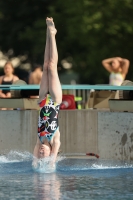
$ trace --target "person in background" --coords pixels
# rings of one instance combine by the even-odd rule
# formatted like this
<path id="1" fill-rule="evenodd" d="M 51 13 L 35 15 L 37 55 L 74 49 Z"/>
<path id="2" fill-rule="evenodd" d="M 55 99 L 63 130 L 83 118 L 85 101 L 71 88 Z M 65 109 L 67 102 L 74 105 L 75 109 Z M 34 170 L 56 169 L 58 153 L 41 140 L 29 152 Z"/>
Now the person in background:
<path id="1" fill-rule="evenodd" d="M 30 73 L 29 80 L 29 84 L 33 84 L 38 85 L 39 84 L 40 85 L 43 72 L 42 71 L 42 66 L 38 64 L 35 64 L 34 67 L 34 71 Z M 32 96 L 34 95 L 30 96 L 30 98 L 39 98 L 39 96 Z"/>
<path id="2" fill-rule="evenodd" d="M 5 63 L 4 68 L 4 75 L 2 76 L 0 76 L 0 85 L 10 85 L 14 82 L 20 79 L 12 73 L 14 73 L 14 68 L 11 62 L 10 63 L 9 61 Z M 10 90 L 0 90 L 0 98 L 9 98 L 11 97 L 11 93 Z M 6 108 L 2 108 L 2 110 L 7 110 Z"/>
<path id="3" fill-rule="evenodd" d="M 42 72 L 43 74 L 42 70 L 42 66 L 38 64 L 35 64 L 34 67 L 34 71 L 30 73 L 29 80 L 29 84 L 40 84 L 42 76 Z"/>
<path id="4" fill-rule="evenodd" d="M 37 139 L 33 154 L 34 155 L 33 164 L 32 162 L 33 168 L 37 166 L 38 159 L 41 159 L 46 157 L 50 157 L 51 159 L 51 166 L 54 167 L 59 149 L 60 145 L 60 134 L 58 122 L 58 117 L 61 101 L 62 103 L 62 90 L 60 82 L 58 75 L 57 68 L 58 59 L 58 55 L 55 36 L 57 31 L 56 29 L 52 18 L 46 18 L 47 30 L 46 42 L 44 58 L 43 71 L 42 79 L 41 80 L 39 94 L 39 98 L 38 103 L 39 101 L 40 111 L 38 121 L 38 128 Z"/>
<path id="5" fill-rule="evenodd" d="M 109 84 L 112 85 L 120 86 L 125 79 L 128 72 L 129 66 L 130 63 L 128 59 L 123 58 L 119 57 L 115 57 L 111 58 L 105 59 L 102 61 L 102 65 L 106 68 L 105 69 L 110 72 L 109 80 Z"/>

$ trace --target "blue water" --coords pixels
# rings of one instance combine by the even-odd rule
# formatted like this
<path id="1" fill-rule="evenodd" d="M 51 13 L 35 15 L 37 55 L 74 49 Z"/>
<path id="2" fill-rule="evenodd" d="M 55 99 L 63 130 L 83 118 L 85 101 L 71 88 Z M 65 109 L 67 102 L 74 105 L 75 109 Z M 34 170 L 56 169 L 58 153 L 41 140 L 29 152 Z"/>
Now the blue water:
<path id="1" fill-rule="evenodd" d="M 4 156 L 0 156 L 0 200 L 40 200 L 59 200 L 57 199 L 66 200 L 74 199 L 87 200 L 123 200 L 133 200 L 133 163 L 129 162 L 111 161 L 100 160 L 92 159 L 70 159 L 63 157 L 59 157 L 59 160 L 56 166 L 56 171 L 52 173 L 45 173 L 37 172 L 33 170 L 31 165 L 32 161 L 32 155 L 27 152 L 19 152 L 11 151 L 8 155 Z"/>

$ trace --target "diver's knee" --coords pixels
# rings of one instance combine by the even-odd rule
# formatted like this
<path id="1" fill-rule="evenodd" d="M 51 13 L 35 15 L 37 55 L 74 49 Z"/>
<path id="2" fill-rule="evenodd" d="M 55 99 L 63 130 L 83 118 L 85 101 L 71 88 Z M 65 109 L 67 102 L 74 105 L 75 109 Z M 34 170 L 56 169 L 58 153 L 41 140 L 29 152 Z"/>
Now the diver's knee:
<path id="1" fill-rule="evenodd" d="M 44 69 L 48 69 L 49 63 L 50 62 L 45 61 L 44 64 Z"/>

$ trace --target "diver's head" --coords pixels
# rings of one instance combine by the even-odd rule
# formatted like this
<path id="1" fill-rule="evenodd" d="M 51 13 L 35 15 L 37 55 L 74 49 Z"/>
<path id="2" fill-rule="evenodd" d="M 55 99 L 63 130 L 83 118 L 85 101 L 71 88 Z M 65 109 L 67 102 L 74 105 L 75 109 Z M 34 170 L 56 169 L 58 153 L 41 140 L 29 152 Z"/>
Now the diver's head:
<path id="1" fill-rule="evenodd" d="M 42 158 L 50 156 L 51 152 L 51 146 L 48 144 L 41 144 L 40 148 L 39 149 L 39 158 Z"/>

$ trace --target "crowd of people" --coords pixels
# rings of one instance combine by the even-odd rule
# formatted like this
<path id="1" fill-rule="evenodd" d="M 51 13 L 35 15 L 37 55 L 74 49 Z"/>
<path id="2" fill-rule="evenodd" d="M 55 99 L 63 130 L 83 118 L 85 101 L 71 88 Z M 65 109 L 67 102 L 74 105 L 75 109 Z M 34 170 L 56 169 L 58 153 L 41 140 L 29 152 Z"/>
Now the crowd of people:
<path id="1" fill-rule="evenodd" d="M 125 79 L 129 69 L 130 62 L 128 59 L 119 57 L 112 57 L 114 58 L 109 58 L 102 60 L 102 64 L 105 69 L 110 73 L 109 78 L 109 84 L 111 85 L 115 85 L 120 86 Z M 9 61 L 7 61 L 4 66 L 4 75 L 2 76 L 0 76 L 0 85 L 9 85 L 13 83 L 18 80 L 19 80 L 19 77 L 15 75 L 14 74 L 14 69 L 13 64 Z M 38 64 L 36 64 L 33 66 L 33 70 L 29 75 L 28 80 L 28 84 L 40 84 L 43 72 L 42 69 L 42 65 Z M 11 97 L 10 91 L 8 90 L 0 90 L 0 98 L 7 98 Z"/>
<path id="2" fill-rule="evenodd" d="M 102 60 L 102 64 L 105 69 L 110 73 L 109 78 L 109 84 L 115 86 L 120 86 L 126 78 L 129 69 L 130 63 L 130 62 L 128 59 L 119 57 L 111 57 L 113 58 L 109 58 Z M 13 64 L 9 61 L 7 61 L 4 66 L 4 75 L 2 76 L 0 76 L 0 85 L 8 85 L 12 84 L 16 81 L 19 80 L 19 77 L 15 75 L 14 74 L 14 69 Z M 33 69 L 33 70 L 29 75 L 28 80 L 28 84 L 33 84 L 40 85 L 43 73 L 43 69 L 42 65 L 38 64 L 34 64 Z M 9 98 L 11 97 L 11 93 L 10 90 L 0 90 L 0 98 Z M 30 98 L 39 98 L 39 95 L 35 96 L 31 95 Z M 11 110 L 8 108 L 1 108 L 1 110 Z"/>
<path id="3" fill-rule="evenodd" d="M 120 86 L 125 79 L 129 69 L 130 61 L 127 59 L 119 57 L 114 57 L 112 58 L 108 58 L 103 60 L 102 63 L 103 67 L 110 73 L 109 78 L 109 84 L 115 86 Z M 0 85 L 8 85 L 12 84 L 16 81 L 19 80 L 19 77 L 15 75 L 14 74 L 14 68 L 11 62 L 9 61 L 7 61 L 4 66 L 4 75 L 2 76 L 0 76 Z M 33 68 L 33 70 L 30 74 L 28 80 L 28 84 L 40 84 L 43 72 L 42 70 L 42 66 L 39 64 L 35 64 Z M 9 90 L 0 90 L 0 98 L 10 98 L 11 96 L 11 94 Z M 32 97 L 39 98 L 39 96 L 30 96 Z"/>

